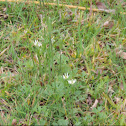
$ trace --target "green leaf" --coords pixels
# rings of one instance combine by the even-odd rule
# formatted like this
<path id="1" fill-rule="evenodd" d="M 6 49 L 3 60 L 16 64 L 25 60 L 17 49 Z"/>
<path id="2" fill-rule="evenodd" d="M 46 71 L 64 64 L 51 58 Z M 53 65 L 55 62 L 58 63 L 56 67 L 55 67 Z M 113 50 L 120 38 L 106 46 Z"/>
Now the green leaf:
<path id="1" fill-rule="evenodd" d="M 60 119 L 59 121 L 58 119 L 58 124 L 61 125 L 68 125 L 69 121 L 68 123 L 68 120 L 66 120 Z"/>

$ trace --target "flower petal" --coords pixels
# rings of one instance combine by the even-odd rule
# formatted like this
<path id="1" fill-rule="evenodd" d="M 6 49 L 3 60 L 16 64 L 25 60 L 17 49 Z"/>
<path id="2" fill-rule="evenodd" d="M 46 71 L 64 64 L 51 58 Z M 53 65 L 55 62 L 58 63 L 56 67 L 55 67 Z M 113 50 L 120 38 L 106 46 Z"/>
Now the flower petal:
<path id="1" fill-rule="evenodd" d="M 73 80 L 68 80 L 69 85 L 70 84 L 74 84 L 76 81 L 76 79 L 71 79 Z"/>
<path id="2" fill-rule="evenodd" d="M 67 79 L 69 77 L 68 73 L 66 73 L 63 75 L 63 79 Z"/>

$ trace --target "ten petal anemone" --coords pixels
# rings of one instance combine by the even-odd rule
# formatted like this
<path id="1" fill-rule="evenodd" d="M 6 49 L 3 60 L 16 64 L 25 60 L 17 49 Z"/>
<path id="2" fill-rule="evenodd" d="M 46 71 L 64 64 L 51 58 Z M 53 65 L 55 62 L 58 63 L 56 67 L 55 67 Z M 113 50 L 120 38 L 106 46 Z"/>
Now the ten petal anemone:
<path id="1" fill-rule="evenodd" d="M 35 46 L 39 46 L 39 47 L 43 45 L 39 42 L 37 41 L 39 40 L 35 40 L 34 44 Z"/>
<path id="2" fill-rule="evenodd" d="M 63 79 L 67 79 L 69 77 L 68 73 L 66 73 L 63 75 Z"/>
<path id="3" fill-rule="evenodd" d="M 74 84 L 76 81 L 76 79 L 71 79 L 73 80 L 68 80 L 69 85 L 70 84 Z"/>

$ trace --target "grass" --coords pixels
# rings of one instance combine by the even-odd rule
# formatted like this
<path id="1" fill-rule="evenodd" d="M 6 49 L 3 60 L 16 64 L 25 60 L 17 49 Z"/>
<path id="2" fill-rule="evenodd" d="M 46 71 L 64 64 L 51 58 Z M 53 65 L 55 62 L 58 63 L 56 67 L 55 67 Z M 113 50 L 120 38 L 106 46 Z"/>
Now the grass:
<path id="1" fill-rule="evenodd" d="M 23 125 L 125 125 L 126 123 L 126 69 L 126 60 L 120 56 L 117 55 L 117 51 L 121 45 L 124 52 L 126 47 L 126 20 L 125 22 L 126 15 L 119 12 L 126 12 L 125 8 L 123 9 L 120 5 L 112 4 L 108 5 L 113 1 L 106 0 L 108 1 L 101 0 L 106 4 L 106 6 L 117 10 L 115 14 L 99 13 L 94 13 L 90 17 L 88 11 L 80 11 L 82 10 L 64 8 L 49 6 L 42 6 L 33 4 L 0 2 L 0 60 L 0 125 L 16 125 L 14 124 Z M 71 0 L 65 0 L 60 3 L 89 7 L 88 1 L 81 1 L 79 2 Z M 109 28 L 103 27 L 103 25 L 106 21 L 110 21 L 114 22 L 113 27 Z M 75 84 L 69 84 L 67 80 L 76 79 Z M 34 44 L 35 40 L 38 40 L 42 45 L 40 47 Z M 69 78 L 63 79 L 64 74 L 69 72 Z M 95 0 L 91 1 L 95 6 Z M 46 2 L 55 2 L 50 0 L 49 0 Z"/>

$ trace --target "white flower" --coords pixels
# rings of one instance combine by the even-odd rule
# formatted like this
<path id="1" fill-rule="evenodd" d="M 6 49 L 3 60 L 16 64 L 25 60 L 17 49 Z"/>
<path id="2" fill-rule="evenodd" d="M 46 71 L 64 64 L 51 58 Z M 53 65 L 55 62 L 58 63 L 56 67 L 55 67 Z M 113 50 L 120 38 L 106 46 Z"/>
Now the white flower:
<path id="1" fill-rule="evenodd" d="M 68 73 L 66 73 L 63 75 L 63 79 L 67 79 L 69 77 Z"/>
<path id="2" fill-rule="evenodd" d="M 40 43 L 38 43 L 39 48 L 41 46 L 43 45 Z"/>
<path id="3" fill-rule="evenodd" d="M 39 40 L 35 40 L 34 44 L 35 46 L 39 46 L 39 47 L 43 45 L 39 42 L 37 41 Z"/>
<path id="4" fill-rule="evenodd" d="M 74 84 L 76 81 L 76 79 L 71 79 L 73 80 L 68 80 L 69 85 L 70 84 Z"/>

